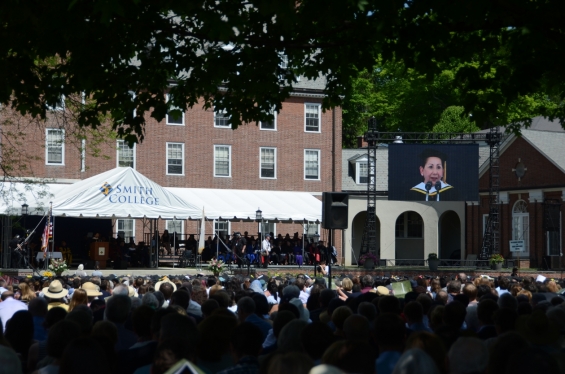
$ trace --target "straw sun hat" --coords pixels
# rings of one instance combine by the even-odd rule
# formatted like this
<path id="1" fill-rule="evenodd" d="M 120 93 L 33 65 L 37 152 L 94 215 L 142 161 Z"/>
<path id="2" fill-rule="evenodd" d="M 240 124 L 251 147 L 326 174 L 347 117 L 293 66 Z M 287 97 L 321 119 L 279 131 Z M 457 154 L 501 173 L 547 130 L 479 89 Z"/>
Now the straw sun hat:
<path id="1" fill-rule="evenodd" d="M 91 282 L 85 282 L 82 286 L 81 288 L 85 291 L 86 291 L 88 297 L 102 296 L 102 294 L 99 290 L 97 285 Z"/>
<path id="2" fill-rule="evenodd" d="M 43 288 L 42 290 L 43 294 L 49 298 L 54 299 L 60 299 L 64 297 L 68 294 L 68 290 L 64 288 L 59 280 L 53 280 L 48 287 Z"/>

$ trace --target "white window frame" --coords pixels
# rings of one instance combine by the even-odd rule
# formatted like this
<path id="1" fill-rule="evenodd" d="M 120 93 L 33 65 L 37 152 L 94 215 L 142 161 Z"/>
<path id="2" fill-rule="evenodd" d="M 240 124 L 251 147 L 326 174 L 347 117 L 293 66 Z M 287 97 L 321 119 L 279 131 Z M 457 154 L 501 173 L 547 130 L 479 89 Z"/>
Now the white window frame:
<path id="1" fill-rule="evenodd" d="M 320 224 L 314 223 L 316 222 L 310 222 L 310 221 L 303 225 L 303 235 L 306 235 L 309 239 L 310 235 L 320 234 L 318 233 L 322 232 L 320 230 Z M 310 231 L 313 231 L 313 233 L 310 233 Z M 310 230 L 313 228 L 314 228 L 314 230 Z"/>
<path id="2" fill-rule="evenodd" d="M 216 118 L 220 112 L 215 110 L 214 111 L 214 127 L 216 128 L 231 129 L 231 126 L 228 121 L 227 123 L 226 121 L 227 125 L 218 126 L 216 120 L 218 118 Z M 221 113 L 225 115 L 220 118 L 225 118 L 229 120 L 229 118 L 231 117 L 227 116 L 227 112 L 224 109 Z"/>
<path id="3" fill-rule="evenodd" d="M 367 159 L 361 159 L 356 161 L 355 166 L 356 170 L 355 171 L 355 180 L 356 184 L 360 184 L 365 185 L 368 183 L 369 165 L 369 163 Z M 366 164 L 367 172 L 367 182 L 362 182 L 360 181 L 361 173 L 361 164 Z"/>
<path id="4" fill-rule="evenodd" d="M 184 176 L 185 174 L 185 152 L 184 154 L 185 147 L 184 143 L 172 142 L 167 142 L 166 145 L 166 175 L 179 176 Z M 181 173 L 170 173 L 169 170 L 169 146 L 171 146 L 172 145 L 180 145 L 181 147 Z"/>
<path id="5" fill-rule="evenodd" d="M 46 165 L 50 165 L 65 166 L 65 130 L 63 129 L 51 128 L 47 128 L 45 135 L 45 161 Z M 55 147 L 49 145 L 49 131 L 60 132 L 61 136 L 60 146 L 61 150 L 61 162 L 49 162 L 49 151 L 50 147 Z"/>
<path id="6" fill-rule="evenodd" d="M 483 229 L 482 233 L 483 231 L 483 237 L 484 235 L 487 227 L 489 214 L 484 214 L 482 215 L 483 217 Z"/>
<path id="7" fill-rule="evenodd" d="M 81 172 L 85 172 L 86 170 L 86 139 L 81 139 Z"/>
<path id="8" fill-rule="evenodd" d="M 283 53 L 279 53 L 279 67 L 282 69 L 288 69 L 288 55 L 287 55 Z"/>
<path id="9" fill-rule="evenodd" d="M 270 113 L 273 114 L 273 119 L 272 124 L 273 122 L 273 128 L 263 128 L 263 123 L 261 120 L 259 126 L 260 130 L 265 131 L 277 131 L 277 111 L 274 110 Z"/>
<path id="10" fill-rule="evenodd" d="M 134 102 L 136 97 L 136 93 L 135 92 L 130 90 L 130 91 L 127 92 L 130 94 L 132 101 L 133 102 Z M 136 109 L 135 107 L 133 111 L 132 115 L 133 113 L 133 118 L 135 118 L 137 114 Z"/>
<path id="11" fill-rule="evenodd" d="M 265 234 L 272 232 L 275 237 L 277 236 L 276 227 L 277 225 L 275 221 L 263 220 L 263 221 L 258 223 L 258 232 L 261 232 L 263 239 L 265 236 Z M 272 227 L 272 231 L 268 229 L 270 228 L 268 227 Z M 274 239 L 276 238 L 271 238 Z"/>
<path id="12" fill-rule="evenodd" d="M 65 95 L 62 95 L 61 94 L 59 103 L 55 104 L 55 106 L 52 106 L 48 104 L 47 105 L 48 110 L 53 111 L 64 111 L 65 109 Z"/>
<path id="13" fill-rule="evenodd" d="M 530 230 L 529 213 L 527 210 L 528 205 L 526 201 L 522 200 L 519 200 L 514 203 L 512 210 L 512 240 L 524 240 L 524 251 L 519 252 L 520 257 L 528 257 L 530 254 Z"/>
<path id="14" fill-rule="evenodd" d="M 231 145 L 214 145 L 213 151 L 214 153 L 214 158 L 213 156 L 214 161 L 213 168 L 213 175 L 214 177 L 223 178 L 231 178 L 232 160 L 232 149 Z M 228 175 L 217 175 L 216 168 L 216 162 L 217 157 L 216 150 L 220 147 L 227 147 L 228 149 Z"/>
<path id="15" fill-rule="evenodd" d="M 116 226 L 116 236 L 117 238 L 120 231 L 124 231 L 124 240 L 127 244 L 128 243 L 130 238 L 131 237 L 135 238 L 135 219 L 118 219 L 117 218 L 115 228 Z M 126 223 L 127 222 L 131 223 L 132 228 L 131 231 L 131 235 L 128 235 L 128 231 L 124 230 L 120 230 L 120 225 L 122 225 L 122 229 Z"/>
<path id="16" fill-rule="evenodd" d="M 259 158 L 259 175 L 260 179 L 277 179 L 277 148 L 275 147 L 260 147 Z M 274 150 L 274 176 L 272 177 L 266 177 L 262 176 L 262 154 L 263 150 Z"/>
<path id="17" fill-rule="evenodd" d="M 166 120 L 166 125 L 177 126 L 185 126 L 185 111 L 180 108 L 170 108 L 174 110 L 177 109 L 181 110 L 182 116 L 181 123 L 175 123 L 169 122 L 169 114 L 167 109 Z M 169 94 L 166 94 L 166 100 L 168 103 L 170 96 Z"/>
<path id="18" fill-rule="evenodd" d="M 171 228 L 169 225 L 171 223 L 180 224 L 180 231 L 176 231 L 177 233 L 177 237 L 180 241 L 184 232 L 184 220 L 172 219 L 174 220 L 166 220 L 166 230 L 168 230 L 169 234 L 172 236 L 176 229 L 173 224 Z"/>
<path id="19" fill-rule="evenodd" d="M 120 144 L 122 144 L 127 145 L 124 140 L 120 139 L 118 139 L 116 145 L 116 167 L 121 167 L 120 164 Z M 136 144 L 134 143 L 132 151 L 133 151 L 133 164 L 132 168 L 136 170 Z"/>
<path id="20" fill-rule="evenodd" d="M 304 149 L 303 160 L 304 180 L 313 181 L 317 181 L 321 180 L 321 150 L 317 149 Z M 318 155 L 318 178 L 307 178 L 306 169 L 307 171 L 307 163 L 306 165 L 307 159 L 307 152 L 316 152 Z"/>
<path id="21" fill-rule="evenodd" d="M 214 221 L 214 234 L 218 233 L 218 225 L 221 224 L 226 224 L 227 222 L 227 232 L 226 230 L 225 232 L 226 235 L 230 235 L 231 231 L 231 223 L 229 220 L 219 219 Z M 219 231 L 221 232 L 219 233 L 223 232 L 225 231 Z M 225 240 L 225 235 L 224 238 Z"/>
<path id="22" fill-rule="evenodd" d="M 319 103 L 304 103 L 304 132 L 311 133 L 321 133 L 321 104 Z M 307 122 L 308 106 L 313 106 L 317 107 L 318 125 L 318 130 L 316 131 L 307 130 Z"/>

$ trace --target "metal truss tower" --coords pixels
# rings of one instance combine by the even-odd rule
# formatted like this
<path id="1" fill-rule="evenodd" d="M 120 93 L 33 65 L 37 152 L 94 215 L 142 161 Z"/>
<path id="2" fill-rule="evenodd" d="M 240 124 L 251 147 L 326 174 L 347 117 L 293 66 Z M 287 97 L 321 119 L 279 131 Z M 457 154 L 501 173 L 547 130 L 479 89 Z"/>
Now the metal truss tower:
<path id="1" fill-rule="evenodd" d="M 489 171 L 489 217 L 480 253 L 480 259 L 488 259 L 491 255 L 500 251 L 500 240 L 499 193 L 500 183 L 499 147 L 503 140 L 503 136 L 498 127 L 492 127 L 489 132 L 481 133 L 453 133 L 377 132 L 377 120 L 373 117 L 369 120 L 368 129 L 365 138 L 368 143 L 367 151 L 368 157 L 367 209 L 367 215 L 360 253 L 372 252 L 377 255 L 376 226 L 376 152 L 379 144 L 393 143 L 400 140 L 405 143 L 451 144 L 484 142 L 490 146 Z"/>
<path id="2" fill-rule="evenodd" d="M 370 252 L 378 256 L 377 249 L 376 216 L 376 199 L 377 195 L 376 188 L 376 153 L 378 146 L 377 120 L 373 116 L 368 123 L 368 131 L 365 137 L 368 144 L 367 150 L 368 160 L 367 203 L 367 214 L 364 231 L 362 239 L 361 254 Z"/>
<path id="3" fill-rule="evenodd" d="M 499 196 L 500 182 L 499 148 L 502 138 L 502 136 L 497 127 L 491 127 L 489 132 L 485 140 L 490 147 L 489 168 L 489 193 L 488 197 L 489 207 L 489 213 L 485 230 L 481 251 L 479 257 L 482 260 L 487 260 L 493 254 L 500 253 L 500 204 Z"/>

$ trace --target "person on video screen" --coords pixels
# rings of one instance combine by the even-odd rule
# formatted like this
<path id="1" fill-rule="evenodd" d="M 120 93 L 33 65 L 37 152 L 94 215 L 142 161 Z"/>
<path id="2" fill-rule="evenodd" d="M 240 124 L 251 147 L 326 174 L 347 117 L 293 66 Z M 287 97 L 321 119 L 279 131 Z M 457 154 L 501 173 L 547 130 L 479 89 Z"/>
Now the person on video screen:
<path id="1" fill-rule="evenodd" d="M 436 201 L 440 201 L 440 195 L 446 191 L 454 188 L 452 186 L 446 183 L 447 165 L 447 156 L 442 152 L 432 149 L 427 149 L 420 154 L 421 161 L 419 169 L 423 181 L 410 189 L 410 190 L 423 194 L 426 201 L 431 200 Z"/>

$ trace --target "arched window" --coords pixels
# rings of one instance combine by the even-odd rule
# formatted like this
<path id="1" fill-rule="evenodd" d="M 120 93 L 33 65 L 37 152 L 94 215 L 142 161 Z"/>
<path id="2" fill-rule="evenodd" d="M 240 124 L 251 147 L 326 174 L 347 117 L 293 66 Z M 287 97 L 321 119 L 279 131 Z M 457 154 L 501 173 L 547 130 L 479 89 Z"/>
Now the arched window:
<path id="1" fill-rule="evenodd" d="M 395 226 L 395 234 L 396 238 L 423 238 L 423 222 L 422 218 L 418 213 L 412 211 L 404 212 L 398 216 Z"/>
<path id="2" fill-rule="evenodd" d="M 523 200 L 518 200 L 514 205 L 512 211 L 512 240 L 524 240 L 524 252 L 515 253 L 521 256 L 525 255 L 529 255 L 529 215 L 527 207 L 527 202 Z"/>

